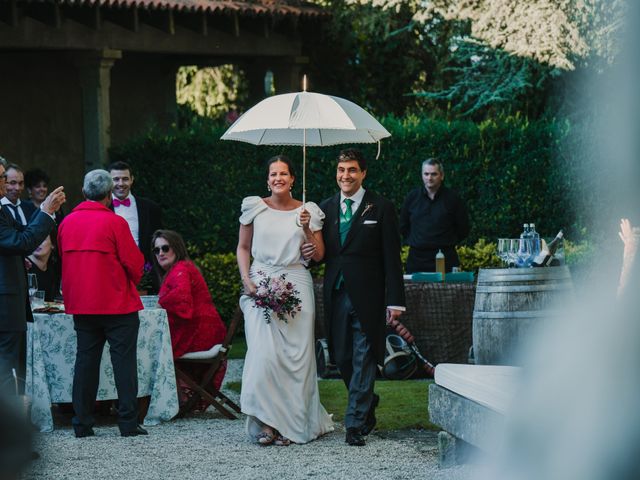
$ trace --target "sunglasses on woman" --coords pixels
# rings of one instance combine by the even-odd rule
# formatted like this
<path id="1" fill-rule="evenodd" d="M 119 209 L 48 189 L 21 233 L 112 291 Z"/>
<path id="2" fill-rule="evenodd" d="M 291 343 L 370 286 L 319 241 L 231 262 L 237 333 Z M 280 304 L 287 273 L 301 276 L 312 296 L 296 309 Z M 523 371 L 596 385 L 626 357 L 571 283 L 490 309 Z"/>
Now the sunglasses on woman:
<path id="1" fill-rule="evenodd" d="M 160 252 L 161 250 L 163 253 L 167 253 L 170 251 L 171 247 L 168 245 L 163 245 L 160 247 L 154 247 L 153 250 L 152 250 L 155 255 L 158 255 Z"/>

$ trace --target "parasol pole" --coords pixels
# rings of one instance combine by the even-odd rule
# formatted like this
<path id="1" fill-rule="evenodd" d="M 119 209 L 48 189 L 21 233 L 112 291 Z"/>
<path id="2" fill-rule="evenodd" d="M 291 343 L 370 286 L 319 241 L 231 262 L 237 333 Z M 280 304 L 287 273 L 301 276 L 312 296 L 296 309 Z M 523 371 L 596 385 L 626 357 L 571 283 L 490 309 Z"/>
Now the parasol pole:
<path id="1" fill-rule="evenodd" d="M 306 202 L 306 128 L 303 128 L 303 189 L 302 196 L 303 210 Z M 303 77 L 303 92 L 307 92 L 307 79 L 306 74 Z"/>

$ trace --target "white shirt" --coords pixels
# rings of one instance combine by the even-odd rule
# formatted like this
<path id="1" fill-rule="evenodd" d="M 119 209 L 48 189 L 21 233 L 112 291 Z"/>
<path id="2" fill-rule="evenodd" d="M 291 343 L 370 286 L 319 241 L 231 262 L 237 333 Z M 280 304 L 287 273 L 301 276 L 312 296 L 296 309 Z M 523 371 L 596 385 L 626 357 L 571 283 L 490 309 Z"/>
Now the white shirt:
<path id="1" fill-rule="evenodd" d="M 365 188 L 361 187 L 355 194 L 350 197 L 346 197 L 341 191 L 340 198 L 340 207 L 343 214 L 346 212 L 346 203 L 343 201 L 348 198 L 352 200 L 353 202 L 351 206 L 351 210 L 353 214 L 355 214 L 361 203 L 363 199 L 365 192 Z"/>
<path id="2" fill-rule="evenodd" d="M 28 222 L 24 213 L 21 207 L 21 201 L 19 198 L 16 204 L 13 204 L 7 197 L 3 197 L 0 201 L 1 205 L 7 205 L 12 206 L 8 208 L 8 209 L 16 220 L 23 225 L 27 225 Z M 21 218 L 15 218 L 16 212 L 13 207 L 17 207 L 18 212 Z"/>
<path id="3" fill-rule="evenodd" d="M 127 207 L 122 205 L 114 206 L 114 212 L 118 215 L 124 218 L 127 222 L 129 226 L 130 230 L 135 242 L 139 247 L 139 222 L 136 201 L 134 196 L 131 194 L 126 198 L 130 199 L 131 204 Z M 112 201 L 118 197 L 112 196 Z"/>

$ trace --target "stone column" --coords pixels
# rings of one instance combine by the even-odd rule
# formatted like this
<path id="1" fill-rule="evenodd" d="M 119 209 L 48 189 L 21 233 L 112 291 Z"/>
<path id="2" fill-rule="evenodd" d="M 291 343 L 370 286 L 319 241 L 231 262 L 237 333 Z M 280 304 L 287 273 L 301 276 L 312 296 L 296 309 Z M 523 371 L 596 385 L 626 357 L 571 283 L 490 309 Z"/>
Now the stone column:
<path id="1" fill-rule="evenodd" d="M 249 92 L 245 107 L 247 109 L 264 99 L 266 97 L 264 81 L 266 72 L 269 70 L 269 66 L 263 62 L 256 58 L 252 58 L 250 62 L 241 65 L 247 80 Z"/>
<path id="2" fill-rule="evenodd" d="M 273 63 L 272 69 L 274 74 L 274 79 L 276 94 L 302 91 L 302 83 L 303 73 L 305 65 L 309 63 L 308 57 L 300 56 L 296 57 L 288 57 L 282 58 Z"/>
<path id="3" fill-rule="evenodd" d="M 83 117 L 84 149 L 84 160 L 85 172 L 98 168 L 104 168 L 108 159 L 108 150 L 110 146 L 110 83 L 111 79 L 110 75 L 112 67 L 116 61 L 122 57 L 122 52 L 118 50 L 103 49 L 98 51 L 84 52 L 76 56 L 76 64 L 79 70 L 82 93 Z"/>

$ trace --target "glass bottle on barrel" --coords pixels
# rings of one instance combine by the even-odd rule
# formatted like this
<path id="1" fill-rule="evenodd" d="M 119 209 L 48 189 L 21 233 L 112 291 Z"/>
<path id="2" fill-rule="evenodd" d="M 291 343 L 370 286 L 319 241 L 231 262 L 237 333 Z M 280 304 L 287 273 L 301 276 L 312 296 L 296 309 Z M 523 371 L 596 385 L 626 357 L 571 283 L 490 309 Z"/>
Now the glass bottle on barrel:
<path id="1" fill-rule="evenodd" d="M 563 241 L 563 232 L 564 231 L 560 230 L 554 239 L 547 245 L 546 249 L 542 249 L 533 261 L 532 264 L 533 267 L 541 267 L 550 266 L 558 249 L 561 245 Z"/>

